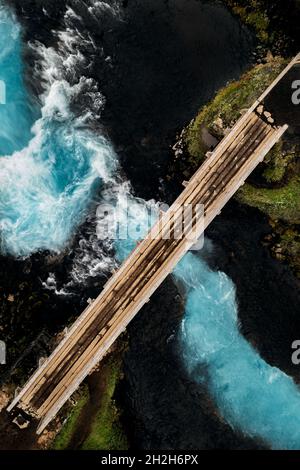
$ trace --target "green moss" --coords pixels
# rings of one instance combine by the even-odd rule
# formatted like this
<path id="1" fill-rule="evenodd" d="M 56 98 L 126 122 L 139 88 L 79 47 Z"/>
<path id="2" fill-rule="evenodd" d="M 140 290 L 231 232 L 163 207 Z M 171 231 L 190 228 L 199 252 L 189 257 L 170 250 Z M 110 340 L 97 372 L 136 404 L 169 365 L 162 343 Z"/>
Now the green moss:
<path id="1" fill-rule="evenodd" d="M 266 169 L 263 174 L 263 175 L 268 182 L 279 182 L 283 179 L 285 172 L 285 165 L 277 164 L 274 165 L 274 166 L 266 168 Z"/>
<path id="2" fill-rule="evenodd" d="M 272 228 L 273 234 L 265 236 L 264 244 L 269 247 L 273 256 L 281 261 L 288 263 L 288 264 L 297 277 L 300 279 L 300 227 L 296 225 L 292 225 L 280 220 L 270 220 L 270 224 Z"/>
<path id="3" fill-rule="evenodd" d="M 237 197 L 239 201 L 248 205 L 259 209 L 274 219 L 281 219 L 288 222 L 296 224 L 300 223 L 300 177 L 295 175 L 284 187 L 272 189 L 262 188 L 256 188 L 251 185 L 246 183 L 238 192 L 236 197 Z"/>
<path id="4" fill-rule="evenodd" d="M 279 249 L 284 257 L 287 261 L 295 273 L 298 278 L 300 278 L 300 234 L 298 229 L 289 227 L 283 231 L 280 236 Z M 276 249 L 274 250 L 276 255 Z M 278 248 L 277 251 L 278 254 Z"/>
<path id="5" fill-rule="evenodd" d="M 254 29 L 259 40 L 264 43 L 270 43 L 269 31 L 270 21 L 266 10 L 262 1 L 256 0 L 248 0 L 247 5 L 245 6 L 241 5 L 245 2 L 238 2 L 235 0 L 225 0 L 225 3 L 231 8 L 233 12 L 237 15 L 248 25 Z"/>
<path id="6" fill-rule="evenodd" d="M 248 26 L 255 32 L 260 44 L 264 49 L 268 48 L 277 53 L 291 55 L 292 51 L 297 52 L 299 48 L 299 31 L 300 9 L 300 4 L 299 0 L 287 0 L 289 2 L 269 0 L 223 0 L 223 3 Z"/>
<path id="7" fill-rule="evenodd" d="M 62 450 L 67 448 L 69 444 L 76 429 L 79 418 L 82 411 L 88 401 L 89 397 L 87 386 L 82 389 L 81 395 L 75 406 L 73 408 L 70 414 L 58 435 L 56 437 L 52 447 L 55 450 Z"/>
<path id="8" fill-rule="evenodd" d="M 196 117 L 182 133 L 175 149 L 179 149 L 170 172 L 188 179 L 202 163 L 208 149 L 203 136 L 203 129 L 207 130 L 213 136 L 221 140 L 229 129 L 233 126 L 244 110 L 248 109 L 278 75 L 287 63 L 283 58 L 274 58 L 263 64 L 258 65 L 243 75 L 239 81 L 232 82 L 218 92 L 213 100 L 201 109 Z M 253 175 L 251 181 L 256 181 L 257 186 L 247 183 L 239 190 L 235 196 L 240 202 L 259 209 L 278 223 L 285 223 L 288 228 L 292 225 L 300 224 L 300 167 L 297 161 L 300 148 L 290 143 L 280 141 L 271 150 L 265 158 L 264 163 L 259 166 L 255 175 Z M 270 249 L 276 258 L 288 262 L 296 274 L 300 276 L 300 239 L 297 228 L 296 235 L 289 239 L 281 233 L 276 235 L 278 242 L 275 247 L 269 241 Z M 259 23 L 257 16 L 255 22 L 263 29 L 267 23 L 263 24 L 264 18 Z M 254 16 L 249 15 L 249 21 L 254 20 Z M 261 187 L 263 182 L 265 187 Z"/>
<path id="9" fill-rule="evenodd" d="M 101 365 L 100 381 L 99 392 L 99 403 L 92 407 L 93 411 L 91 411 L 90 402 L 91 398 L 89 391 L 88 386 L 83 387 L 80 397 L 70 413 L 68 418 L 57 436 L 52 446 L 53 449 L 58 450 L 68 449 L 74 443 L 73 439 L 79 428 L 82 433 L 80 426 L 83 420 L 88 419 L 89 426 L 87 430 L 87 435 L 80 446 L 80 449 L 88 450 L 126 450 L 128 446 L 127 438 L 120 422 L 120 414 L 114 399 L 114 394 L 118 383 L 122 374 L 122 352 L 125 346 L 123 344 L 121 349 L 112 353 Z M 94 390 L 92 400 L 95 400 L 95 392 Z M 76 437 L 75 442 L 78 442 Z"/>
<path id="10" fill-rule="evenodd" d="M 100 405 L 99 410 L 94 419 L 91 428 L 91 432 L 85 441 L 82 446 L 82 450 L 103 450 L 107 449 L 112 450 L 126 450 L 128 447 L 128 443 L 122 427 L 119 420 L 119 412 L 116 406 L 113 396 L 120 377 L 121 361 L 120 359 L 111 358 L 106 366 L 105 374 L 106 378 L 106 386 L 100 401 Z"/>
<path id="11" fill-rule="evenodd" d="M 286 154 L 283 150 L 283 144 L 281 140 L 273 147 L 264 160 L 266 167 L 263 173 L 263 176 L 268 183 L 277 183 L 281 182 L 286 174 L 287 170 L 289 166 L 295 159 L 295 155 L 292 153 Z"/>
<path id="12" fill-rule="evenodd" d="M 241 110 L 249 108 L 253 103 L 272 82 L 284 67 L 286 63 L 282 58 L 276 58 L 266 64 L 258 65 L 243 75 L 239 81 L 232 82 L 218 92 L 214 99 L 207 105 L 201 108 L 197 116 L 185 130 L 182 136 L 183 142 L 189 157 L 188 160 L 193 166 L 198 165 L 204 160 L 207 149 L 201 137 L 201 130 L 204 126 L 216 137 L 222 138 L 226 128 L 231 128 L 240 116 Z"/>

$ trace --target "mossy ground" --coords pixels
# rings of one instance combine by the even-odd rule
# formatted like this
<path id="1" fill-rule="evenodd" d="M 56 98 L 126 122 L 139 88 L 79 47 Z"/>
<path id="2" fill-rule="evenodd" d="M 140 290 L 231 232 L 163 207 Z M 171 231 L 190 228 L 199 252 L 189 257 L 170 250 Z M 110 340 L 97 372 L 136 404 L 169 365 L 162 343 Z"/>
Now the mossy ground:
<path id="1" fill-rule="evenodd" d="M 274 52 L 284 54 L 297 52 L 299 48 L 299 31 L 300 9 L 300 0 L 288 0 L 288 2 L 272 0 L 223 0 L 223 3 L 230 8 L 233 13 L 240 17 L 242 21 L 255 31 L 258 39 L 262 45 L 270 49 Z"/>
<path id="2" fill-rule="evenodd" d="M 89 395 L 87 386 L 84 386 L 80 391 L 80 396 L 75 405 L 71 411 L 62 428 L 58 435 L 56 437 L 52 447 L 55 450 L 62 450 L 67 449 L 70 443 L 73 433 L 75 429 L 81 413 L 83 409 L 86 405 L 89 399 Z"/>
<path id="3" fill-rule="evenodd" d="M 272 228 L 272 234 L 267 236 L 264 241 L 265 244 L 270 247 L 272 254 L 278 259 L 288 263 L 298 278 L 300 279 L 300 227 L 296 225 L 285 223 L 284 221 L 274 220 L 276 221 L 270 220 L 270 224 Z"/>
<path id="4" fill-rule="evenodd" d="M 256 207 L 266 214 L 274 220 L 280 219 L 293 224 L 300 224 L 300 176 L 296 176 L 281 188 L 275 188 L 271 189 L 267 188 L 258 188 L 246 183 L 238 192 L 236 197 L 241 202 L 251 206 Z"/>
<path id="5" fill-rule="evenodd" d="M 225 0 L 225 3 L 230 7 L 233 12 L 237 15 L 249 26 L 253 28 L 256 32 L 258 38 L 261 42 L 269 44 L 274 38 L 274 34 L 270 34 L 269 30 L 270 26 L 270 19 L 266 8 L 266 4 L 261 0 L 247 0 L 247 2 L 243 1 L 231 0 Z"/>
<path id="6" fill-rule="evenodd" d="M 287 172 L 290 168 L 292 164 L 295 160 L 295 153 L 291 152 L 290 154 L 284 151 L 283 147 L 283 143 L 284 142 L 280 141 L 273 147 L 265 158 L 264 163 L 265 161 L 266 167 L 263 172 L 263 176 L 265 180 L 269 183 L 278 183 L 282 182 Z"/>
<path id="7" fill-rule="evenodd" d="M 239 202 L 257 208 L 269 217 L 274 237 L 270 238 L 275 242 L 269 246 L 276 258 L 288 262 L 296 274 L 300 276 L 300 234 L 299 230 L 300 222 L 300 145 L 292 144 L 286 140 L 280 142 L 274 146 L 256 172 L 246 184 L 237 192 L 236 197 Z M 212 101 L 201 109 L 195 119 L 183 131 L 175 148 L 176 155 L 171 172 L 176 175 L 181 174 L 182 179 L 190 178 L 206 157 L 206 152 L 209 150 L 202 137 L 204 127 L 212 135 L 220 140 L 239 118 L 242 111 L 250 107 L 251 105 L 282 70 L 286 63 L 283 58 L 270 58 L 266 63 L 257 65 L 242 76 L 240 80 L 230 83 L 224 88 L 220 90 Z M 281 229 L 283 224 L 286 229 Z"/>
<path id="8" fill-rule="evenodd" d="M 114 351 L 101 363 L 99 371 L 94 373 L 98 376 L 94 381 L 93 390 L 91 390 L 91 385 L 82 387 L 79 397 L 60 431 L 53 442 L 52 448 L 56 450 L 72 449 L 93 450 L 126 450 L 128 446 L 127 438 L 120 420 L 120 413 L 114 397 L 117 385 L 122 376 L 122 352 L 124 349 L 122 346 L 122 350 Z"/>
<path id="9" fill-rule="evenodd" d="M 124 450 L 128 448 L 128 442 L 119 419 L 119 412 L 114 399 L 114 394 L 120 377 L 121 359 L 112 357 L 108 362 L 104 368 L 104 372 L 106 376 L 106 382 L 104 392 L 101 398 L 101 403 L 98 411 L 93 420 L 90 433 L 84 442 L 81 448 L 84 450 L 95 450 L 99 449 L 108 450 Z"/>
<path id="10" fill-rule="evenodd" d="M 281 58 L 274 58 L 265 64 L 258 65 L 244 74 L 240 80 L 232 82 L 218 92 L 212 101 L 200 109 L 198 115 L 184 130 L 181 136 L 180 143 L 182 152 L 179 158 L 174 161 L 174 167 L 171 172 L 179 174 L 184 172 L 185 177 L 191 176 L 203 161 L 208 148 L 202 138 L 202 130 L 204 126 L 214 137 L 216 137 L 221 140 L 227 128 L 231 128 L 236 121 L 241 116 L 241 111 L 249 108 L 252 104 L 272 82 L 284 67 L 287 62 Z"/>

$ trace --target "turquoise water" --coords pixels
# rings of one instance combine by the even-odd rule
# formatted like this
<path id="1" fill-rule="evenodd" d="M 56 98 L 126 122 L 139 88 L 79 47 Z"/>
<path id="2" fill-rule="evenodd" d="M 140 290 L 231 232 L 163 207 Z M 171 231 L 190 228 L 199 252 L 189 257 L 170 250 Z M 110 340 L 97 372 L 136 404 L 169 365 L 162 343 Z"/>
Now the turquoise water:
<path id="1" fill-rule="evenodd" d="M 85 127 L 81 119 L 74 116 L 69 106 L 76 93 L 80 94 L 83 81 L 71 87 L 61 76 L 52 78 L 46 91 L 41 99 L 40 117 L 34 121 L 36 114 L 28 104 L 29 100 L 22 76 L 21 37 L 20 29 L 13 16 L 0 6 L 0 42 L 3 48 L 0 54 L 0 77 L 7 83 L 7 104 L 0 106 L 0 215 L 1 251 L 18 256 L 25 256 L 42 249 L 60 251 L 66 246 L 79 223 L 83 221 L 88 206 L 96 189 L 102 184 L 110 180 L 111 174 L 115 171 L 116 159 L 109 143 L 101 136 L 96 136 Z"/>
<path id="2" fill-rule="evenodd" d="M 10 13 L 0 3 L 0 80 L 5 84 L 6 94 L 6 105 L 0 105 L 0 118 L 1 122 L 0 133 L 0 155 L 10 155 L 13 151 L 22 149 L 29 141 L 31 134 L 30 130 L 36 115 L 36 111 L 31 103 L 23 82 L 23 67 L 21 59 L 21 52 L 22 44 L 20 27 Z"/>
<path id="3" fill-rule="evenodd" d="M 208 387 L 222 416 L 234 429 L 238 429 L 250 436 L 260 438 L 274 449 L 300 449 L 300 393 L 293 380 L 278 369 L 267 364 L 243 337 L 239 332 L 234 286 L 230 279 L 223 273 L 211 271 L 203 260 L 189 253 L 176 268 L 174 273 L 177 279 L 183 282 L 186 288 L 187 298 L 184 318 L 180 334 L 180 339 L 184 363 L 192 378 L 199 383 L 203 383 L 203 377 L 200 371 L 203 365 L 207 366 L 208 378 Z"/>
<path id="4" fill-rule="evenodd" d="M 105 184 L 115 185 L 115 177 L 118 167 L 118 160 L 110 144 L 105 138 L 90 131 L 71 110 L 72 99 L 76 93 L 80 93 L 80 83 L 72 86 L 59 74 L 52 74 L 41 101 L 38 118 L 32 107 L 22 79 L 21 37 L 19 28 L 13 16 L 0 6 L 0 78 L 8 82 L 8 104 L 0 107 L 0 216 L 1 250 L 16 256 L 24 256 L 42 249 L 59 251 L 67 246 L 79 223 L 83 220 L 96 188 Z M 184 363 L 190 375 L 196 382 L 207 385 L 220 413 L 233 427 L 251 436 L 262 439 L 272 448 L 300 449 L 300 393 L 292 380 L 279 370 L 267 364 L 239 333 L 234 285 L 225 274 L 211 271 L 203 260 L 194 254 L 188 253 L 175 269 L 174 275 L 186 288 L 186 309 L 179 338 L 182 349 Z M 129 208 L 130 223 L 139 225 L 140 232 L 138 237 L 148 228 L 149 205 L 131 195 L 128 188 L 123 192 L 115 186 L 114 192 L 106 192 L 105 201 L 114 198 L 115 213 L 121 225 L 127 222 L 128 211 L 115 204 L 126 197 Z M 136 239 L 120 239 L 115 244 L 118 260 L 124 259 L 134 247 Z M 208 377 L 199 372 L 204 364 Z M 52 50 L 44 55 L 56 57 Z M 74 57 L 68 62 L 74 68 Z"/>
<path id="5" fill-rule="evenodd" d="M 201 257 L 189 252 L 176 267 L 173 273 L 175 280 L 185 286 L 186 302 L 184 317 L 179 335 L 183 363 L 192 379 L 202 385 L 206 385 L 215 401 L 220 413 L 230 425 L 251 437 L 261 439 L 266 445 L 276 449 L 300 449 L 300 392 L 292 379 L 278 369 L 266 363 L 239 332 L 235 288 L 232 282 L 224 273 L 211 271 Z M 129 255 L 135 244 L 134 240 L 119 240 L 116 244 L 118 256 L 121 262 Z M 131 218 L 131 223 L 146 227 L 149 213 L 138 209 L 139 218 Z M 203 365 L 208 375 L 203 377 Z"/>

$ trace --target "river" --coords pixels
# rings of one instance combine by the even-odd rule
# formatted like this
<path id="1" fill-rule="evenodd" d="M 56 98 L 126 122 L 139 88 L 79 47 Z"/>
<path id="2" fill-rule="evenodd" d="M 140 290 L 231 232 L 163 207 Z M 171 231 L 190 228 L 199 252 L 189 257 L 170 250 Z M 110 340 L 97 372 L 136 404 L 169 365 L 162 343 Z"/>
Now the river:
<path id="1" fill-rule="evenodd" d="M 2 6 L 2 42 L 5 34 L 10 40 L 1 57 L 2 80 L 14 86 L 18 105 L 4 110 L 1 118 L 6 125 L 2 136 L 0 176 L 1 246 L 4 265 L 17 266 L 16 277 L 18 282 L 35 278 L 35 289 L 50 296 L 56 315 L 51 318 L 44 312 L 35 325 L 50 325 L 57 330 L 65 318 L 58 313 L 65 309 L 79 312 L 86 299 L 99 291 L 104 278 L 116 264 L 115 254 L 122 259 L 133 243 L 98 239 L 96 207 L 108 203 L 112 205 L 119 221 L 124 221 L 123 201 L 129 201 L 132 223 L 141 218 L 155 202 L 146 203 L 143 199 L 169 200 L 176 194 L 168 194 L 164 180 L 171 156 L 170 147 L 177 133 L 222 84 L 238 76 L 249 65 L 254 44 L 253 36 L 220 4 L 192 0 L 156 1 L 69 2 L 67 9 L 60 3 L 61 17 L 55 13 L 55 2 L 49 2 L 45 8 L 33 8 L 31 2 L 14 2 L 25 30 L 23 55 L 21 31 L 16 19 Z M 208 268 L 216 248 L 209 241 L 201 256 L 189 254 L 175 270 L 175 281 L 180 284 L 181 297 L 170 280 L 156 295 L 153 304 L 145 309 L 130 328 L 131 348 L 125 360 L 126 377 L 122 386 L 128 414 L 136 425 L 131 437 L 142 447 L 201 448 L 225 447 L 238 448 L 264 446 L 294 448 L 299 446 L 300 395 L 292 379 L 265 361 L 239 331 L 235 285 L 225 273 Z M 152 347 L 144 358 L 135 344 L 143 343 Z M 11 124 L 19 119 L 24 131 L 20 137 Z M 15 70 L 19 70 L 18 81 L 11 80 Z M 176 378 L 177 389 L 173 389 L 172 372 Z M 12 59 L 18 68 L 7 67 Z M 53 30 L 50 34 L 47 21 Z"/>

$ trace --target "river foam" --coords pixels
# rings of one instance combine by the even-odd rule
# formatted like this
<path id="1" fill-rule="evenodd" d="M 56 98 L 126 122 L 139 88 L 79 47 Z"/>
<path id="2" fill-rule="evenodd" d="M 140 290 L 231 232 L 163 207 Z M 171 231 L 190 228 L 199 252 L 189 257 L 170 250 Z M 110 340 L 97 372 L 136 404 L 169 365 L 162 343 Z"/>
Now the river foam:
<path id="1" fill-rule="evenodd" d="M 0 209 L 1 251 L 16 256 L 26 256 L 36 251 L 46 249 L 57 252 L 63 249 L 69 241 L 76 228 L 84 219 L 86 211 L 96 189 L 110 181 L 115 170 L 117 161 L 111 145 L 101 134 L 97 135 L 90 127 L 90 122 L 98 117 L 104 102 L 103 97 L 91 79 L 82 76 L 78 79 L 74 76 L 71 84 L 70 76 L 85 59 L 75 46 L 79 39 L 74 31 L 58 32 L 58 52 L 37 43 L 33 45 L 39 58 L 37 65 L 44 90 L 41 96 L 40 118 L 33 123 L 26 105 L 28 98 L 22 75 L 22 63 L 20 39 L 20 30 L 13 17 L 2 6 L 0 12 L 1 17 L 2 41 L 8 29 L 10 43 L 0 56 L 0 69 L 7 84 L 7 104 L 0 107 L 1 120 L 4 124 L 0 142 Z M 85 112 L 76 115 L 71 108 L 79 97 L 85 97 L 87 103 L 92 103 Z M 11 65 L 18 79 L 10 81 Z M 69 9 L 66 14 L 66 21 L 70 15 Z"/>

